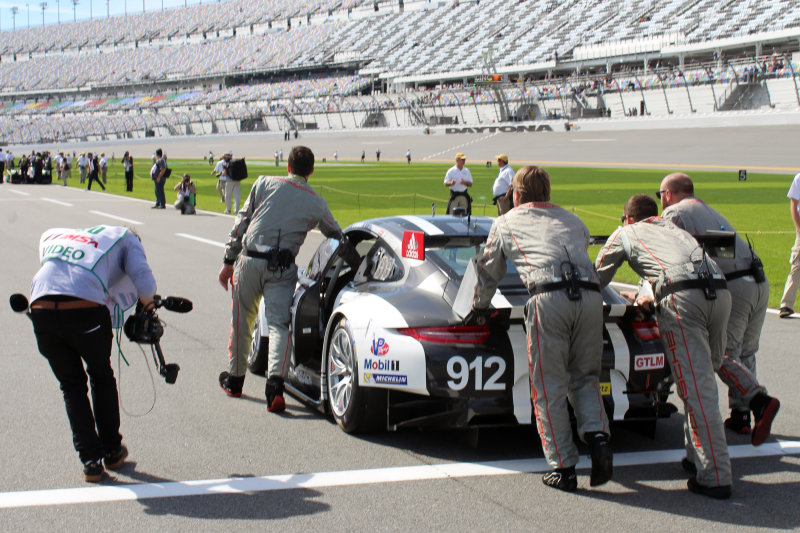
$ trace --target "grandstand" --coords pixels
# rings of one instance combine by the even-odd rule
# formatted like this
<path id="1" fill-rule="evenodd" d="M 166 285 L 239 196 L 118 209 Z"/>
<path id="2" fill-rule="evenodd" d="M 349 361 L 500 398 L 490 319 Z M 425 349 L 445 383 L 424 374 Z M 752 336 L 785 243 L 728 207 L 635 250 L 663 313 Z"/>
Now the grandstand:
<path id="1" fill-rule="evenodd" d="M 313 0 L 231 0 L 170 10 L 0 32 L 0 143 L 14 144 L 307 129 L 340 130 L 382 127 L 429 127 L 439 125 L 477 125 L 518 121 L 558 121 L 633 116 L 669 116 L 748 109 L 795 110 L 800 108 L 797 74 L 800 67 L 800 7 L 796 0 L 483 0 L 413 1 Z M 497 74 L 498 82 L 482 82 L 489 74 Z"/>

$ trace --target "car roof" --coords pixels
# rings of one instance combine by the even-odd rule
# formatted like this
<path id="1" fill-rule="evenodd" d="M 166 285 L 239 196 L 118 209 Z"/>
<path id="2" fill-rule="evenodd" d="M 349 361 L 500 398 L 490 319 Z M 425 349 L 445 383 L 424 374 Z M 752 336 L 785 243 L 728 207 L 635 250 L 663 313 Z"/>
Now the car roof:
<path id="1" fill-rule="evenodd" d="M 420 232 L 429 237 L 477 237 L 484 240 L 488 234 L 494 219 L 489 217 L 460 217 L 448 215 L 400 215 L 370 219 L 355 223 L 348 227 L 345 232 L 364 230 L 385 238 L 388 234 L 401 242 L 406 231 Z"/>

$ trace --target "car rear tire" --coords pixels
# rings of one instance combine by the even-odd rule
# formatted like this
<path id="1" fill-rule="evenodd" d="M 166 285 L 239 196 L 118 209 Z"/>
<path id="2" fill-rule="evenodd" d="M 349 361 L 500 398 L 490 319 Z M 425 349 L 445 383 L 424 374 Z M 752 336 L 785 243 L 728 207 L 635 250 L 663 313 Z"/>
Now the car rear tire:
<path id="1" fill-rule="evenodd" d="M 335 327 L 328 346 L 326 367 L 328 400 L 330 411 L 338 425 L 347 433 L 365 433 L 386 430 L 386 410 L 387 390 L 360 387 L 358 361 L 355 349 L 354 338 L 346 318 L 342 318 Z"/>
<path id="2" fill-rule="evenodd" d="M 268 354 L 269 336 L 262 336 L 259 318 L 254 324 L 251 349 L 248 359 L 248 367 L 251 373 L 262 376 L 265 375 L 268 363 Z"/>

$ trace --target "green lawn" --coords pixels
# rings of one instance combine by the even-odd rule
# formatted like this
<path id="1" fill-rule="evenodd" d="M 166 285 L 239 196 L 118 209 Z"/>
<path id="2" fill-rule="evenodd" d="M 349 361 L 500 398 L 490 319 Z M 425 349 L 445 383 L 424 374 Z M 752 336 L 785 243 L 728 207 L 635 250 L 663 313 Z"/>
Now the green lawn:
<path id="1" fill-rule="evenodd" d="M 437 215 L 445 212 L 449 191 L 441 184 L 449 164 L 417 163 L 376 163 L 338 162 L 318 165 L 309 183 L 327 200 L 334 215 L 342 226 L 367 218 L 396 214 L 429 214 L 434 203 Z M 697 195 L 725 215 L 739 232 L 748 236 L 763 261 L 770 284 L 770 307 L 778 307 L 789 266 L 788 259 L 794 236 L 786 195 L 792 177 L 788 175 L 751 173 L 743 183 L 734 172 L 698 172 L 691 172 Z M 552 202 L 577 213 L 594 235 L 608 235 L 617 227 L 625 201 L 634 193 L 655 193 L 664 175 L 674 169 L 650 170 L 553 167 L 548 169 L 552 179 Z M 211 168 L 206 162 L 194 160 L 170 160 L 173 174 L 166 186 L 168 203 L 176 198 L 171 190 L 184 172 L 189 172 L 198 188 L 198 208 L 221 212 L 224 208 L 215 189 L 217 179 L 210 174 Z M 126 193 L 121 162 L 109 163 L 108 192 L 154 200 L 153 184 L 148 176 L 150 163 L 136 162 L 134 192 Z M 491 202 L 491 188 L 498 168 L 467 164 L 475 180 L 471 192 L 474 199 L 473 210 L 475 214 L 492 216 L 497 212 Z M 277 168 L 270 162 L 249 161 L 249 177 L 243 184 L 243 201 L 256 175 L 272 173 L 285 174 L 285 167 Z M 621 270 L 616 279 L 632 282 L 637 278 L 630 270 Z M 70 186 L 80 186 L 75 168 Z M 589 255 L 598 253 L 594 246 Z"/>

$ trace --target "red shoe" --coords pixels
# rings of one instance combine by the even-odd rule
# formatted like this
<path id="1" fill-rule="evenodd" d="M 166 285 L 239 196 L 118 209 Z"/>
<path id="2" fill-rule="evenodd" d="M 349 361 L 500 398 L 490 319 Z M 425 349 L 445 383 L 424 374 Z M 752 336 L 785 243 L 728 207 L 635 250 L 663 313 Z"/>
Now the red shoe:
<path id="1" fill-rule="evenodd" d="M 284 411 L 286 406 L 284 398 L 282 395 L 277 395 L 272 398 L 271 404 L 270 402 L 267 410 L 270 412 L 277 413 Z"/>
<path id="2" fill-rule="evenodd" d="M 750 411 L 736 410 L 732 410 L 729 418 L 724 421 L 724 426 L 729 430 L 735 433 L 745 435 L 751 433 L 751 428 Z"/>
<path id="3" fill-rule="evenodd" d="M 780 407 L 780 401 L 776 398 L 766 396 L 769 401 L 758 411 L 754 411 L 755 423 L 751 436 L 751 445 L 758 446 L 766 440 L 770 434 L 772 422 Z"/>
<path id="4" fill-rule="evenodd" d="M 231 397 L 237 398 L 241 397 L 243 384 L 244 380 L 244 376 L 233 376 L 228 372 L 222 372 L 219 377 L 219 384 L 226 394 Z"/>

